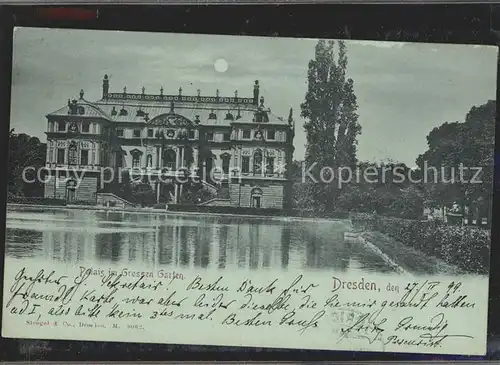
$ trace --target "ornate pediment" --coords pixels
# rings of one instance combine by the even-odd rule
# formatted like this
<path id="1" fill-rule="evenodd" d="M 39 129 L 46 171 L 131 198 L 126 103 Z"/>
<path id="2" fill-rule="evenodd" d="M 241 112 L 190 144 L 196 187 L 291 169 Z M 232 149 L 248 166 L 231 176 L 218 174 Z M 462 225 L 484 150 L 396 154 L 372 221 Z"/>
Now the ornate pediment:
<path id="1" fill-rule="evenodd" d="M 143 153 L 142 151 L 136 148 L 134 150 L 133 148 L 130 152 L 131 155 L 135 155 L 137 154 L 142 155 Z"/>
<path id="2" fill-rule="evenodd" d="M 163 114 L 151 119 L 148 124 L 156 126 L 173 127 L 185 127 L 192 128 L 196 126 L 196 124 L 184 116 L 172 113 Z"/>

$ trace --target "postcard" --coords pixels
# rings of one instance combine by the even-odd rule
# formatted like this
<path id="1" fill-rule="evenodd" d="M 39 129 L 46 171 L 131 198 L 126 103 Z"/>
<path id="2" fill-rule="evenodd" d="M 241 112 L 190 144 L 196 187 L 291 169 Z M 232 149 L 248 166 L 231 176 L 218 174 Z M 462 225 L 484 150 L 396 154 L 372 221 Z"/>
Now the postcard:
<path id="1" fill-rule="evenodd" d="M 48 340 L 55 339 L 307 349 L 485 355 L 486 339 L 496 97 L 497 47 L 486 46 L 128 32 L 31 28 L 16 28 L 14 37 L 2 329 L 3 337 Z"/>

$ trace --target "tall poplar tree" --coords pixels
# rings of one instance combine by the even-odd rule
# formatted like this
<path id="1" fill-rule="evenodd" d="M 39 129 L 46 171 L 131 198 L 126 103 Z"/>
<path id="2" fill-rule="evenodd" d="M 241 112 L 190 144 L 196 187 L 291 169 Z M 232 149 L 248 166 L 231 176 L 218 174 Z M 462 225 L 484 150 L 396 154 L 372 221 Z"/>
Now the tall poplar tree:
<path id="1" fill-rule="evenodd" d="M 305 101 L 301 105 L 301 115 L 306 121 L 304 125 L 307 138 L 306 154 L 305 159 L 307 169 L 316 163 L 312 174 L 318 182 L 311 190 L 311 198 L 323 212 L 335 210 L 335 201 L 339 194 L 336 175 L 340 167 L 351 167 L 354 171 L 356 163 L 357 137 L 361 132 L 361 127 L 358 122 L 357 101 L 354 91 L 354 83 L 352 79 L 347 77 L 347 50 L 343 41 L 333 41 L 319 40 L 315 49 L 315 58 L 309 62 L 308 79 L 308 90 L 305 97 Z M 329 183 L 322 183 L 319 178 L 319 173 L 324 166 L 333 168 L 335 179 Z M 331 180 L 326 169 L 322 177 Z"/>

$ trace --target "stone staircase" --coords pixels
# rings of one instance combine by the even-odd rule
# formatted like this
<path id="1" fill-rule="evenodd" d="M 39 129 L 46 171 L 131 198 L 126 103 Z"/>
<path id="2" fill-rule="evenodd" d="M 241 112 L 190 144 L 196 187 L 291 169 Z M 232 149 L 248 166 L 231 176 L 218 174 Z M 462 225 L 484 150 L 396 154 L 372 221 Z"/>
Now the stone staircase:
<path id="1" fill-rule="evenodd" d="M 229 199 L 230 198 L 229 191 L 229 186 L 227 183 L 223 183 L 219 189 L 217 193 L 217 198 L 225 199 Z"/>
<path id="2" fill-rule="evenodd" d="M 204 189 L 211 192 L 211 193 L 215 195 L 217 194 L 219 189 L 214 185 L 207 182 L 208 181 L 202 180 L 201 179 L 202 186 L 203 184 L 203 189 Z"/>
<path id="3" fill-rule="evenodd" d="M 216 197 L 206 201 L 199 204 L 197 205 L 204 206 L 230 206 L 230 200 L 229 185 L 226 183 L 222 183 L 220 187 L 216 188 L 216 192 L 215 190 Z M 207 183 L 209 185 L 215 188 L 216 187 L 212 185 Z"/>
<path id="4" fill-rule="evenodd" d="M 97 193 L 97 205 L 104 206 L 111 206 L 125 208 L 132 208 L 137 206 L 133 203 L 112 193 L 99 192 L 101 193 Z"/>

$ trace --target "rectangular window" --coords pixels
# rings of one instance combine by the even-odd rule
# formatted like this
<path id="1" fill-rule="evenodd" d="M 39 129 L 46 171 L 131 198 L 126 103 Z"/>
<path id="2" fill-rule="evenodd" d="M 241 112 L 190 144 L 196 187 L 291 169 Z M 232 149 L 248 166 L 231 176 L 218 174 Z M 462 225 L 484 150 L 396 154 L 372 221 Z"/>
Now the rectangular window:
<path id="1" fill-rule="evenodd" d="M 141 130 L 139 129 L 134 129 L 133 132 L 133 137 L 136 138 L 140 138 L 141 136 Z"/>
<path id="2" fill-rule="evenodd" d="M 57 163 L 60 164 L 64 164 L 65 162 L 65 149 L 63 149 L 59 148 L 58 150 L 57 148 Z"/>
<path id="3" fill-rule="evenodd" d="M 119 137 L 123 137 L 124 135 L 124 130 L 122 129 L 117 129 L 116 131 L 116 135 Z"/>
<path id="4" fill-rule="evenodd" d="M 188 134 L 188 138 L 191 139 L 195 139 L 195 131 L 193 130 L 189 130 Z"/>
<path id="5" fill-rule="evenodd" d="M 223 141 L 230 141 L 230 133 L 224 133 L 223 136 Z"/>
<path id="6" fill-rule="evenodd" d="M 90 125 L 87 123 L 83 123 L 82 126 L 82 133 L 89 133 L 90 129 Z"/>
<path id="7" fill-rule="evenodd" d="M 242 159 L 242 173 L 249 173 L 250 171 L 250 157 L 246 156 L 243 156 Z"/>
<path id="8" fill-rule="evenodd" d="M 250 139 L 251 137 L 251 131 L 249 129 L 245 129 L 244 131 L 243 129 L 243 139 Z"/>
<path id="9" fill-rule="evenodd" d="M 148 138 L 153 138 L 154 136 L 154 130 L 152 129 L 148 129 Z"/>
<path id="10" fill-rule="evenodd" d="M 88 165 L 89 157 L 89 151 L 87 150 L 81 150 L 81 154 L 80 165 Z"/>
<path id="11" fill-rule="evenodd" d="M 267 131 L 267 139 L 270 140 L 274 140 L 275 138 L 275 130 L 271 130 L 273 129 Z"/>
<path id="12" fill-rule="evenodd" d="M 206 140 L 209 141 L 214 141 L 214 133 L 212 132 L 207 132 L 206 135 Z"/>
<path id="13" fill-rule="evenodd" d="M 268 157 L 267 160 L 267 164 L 266 173 L 269 174 L 274 174 L 274 157 Z"/>
<path id="14" fill-rule="evenodd" d="M 60 121 L 57 123 L 58 127 L 58 132 L 64 132 L 66 129 L 66 123 L 62 121 Z"/>
<path id="15" fill-rule="evenodd" d="M 137 168 L 140 167 L 140 158 L 141 158 L 140 154 L 137 153 L 133 155 L 132 166 L 133 168 Z"/>
<path id="16" fill-rule="evenodd" d="M 109 134 L 109 127 L 104 127 L 103 130 L 103 135 L 108 136 Z"/>
<path id="17" fill-rule="evenodd" d="M 224 174 L 229 174 L 230 162 L 230 157 L 224 157 L 222 160 L 222 166 Z"/>

